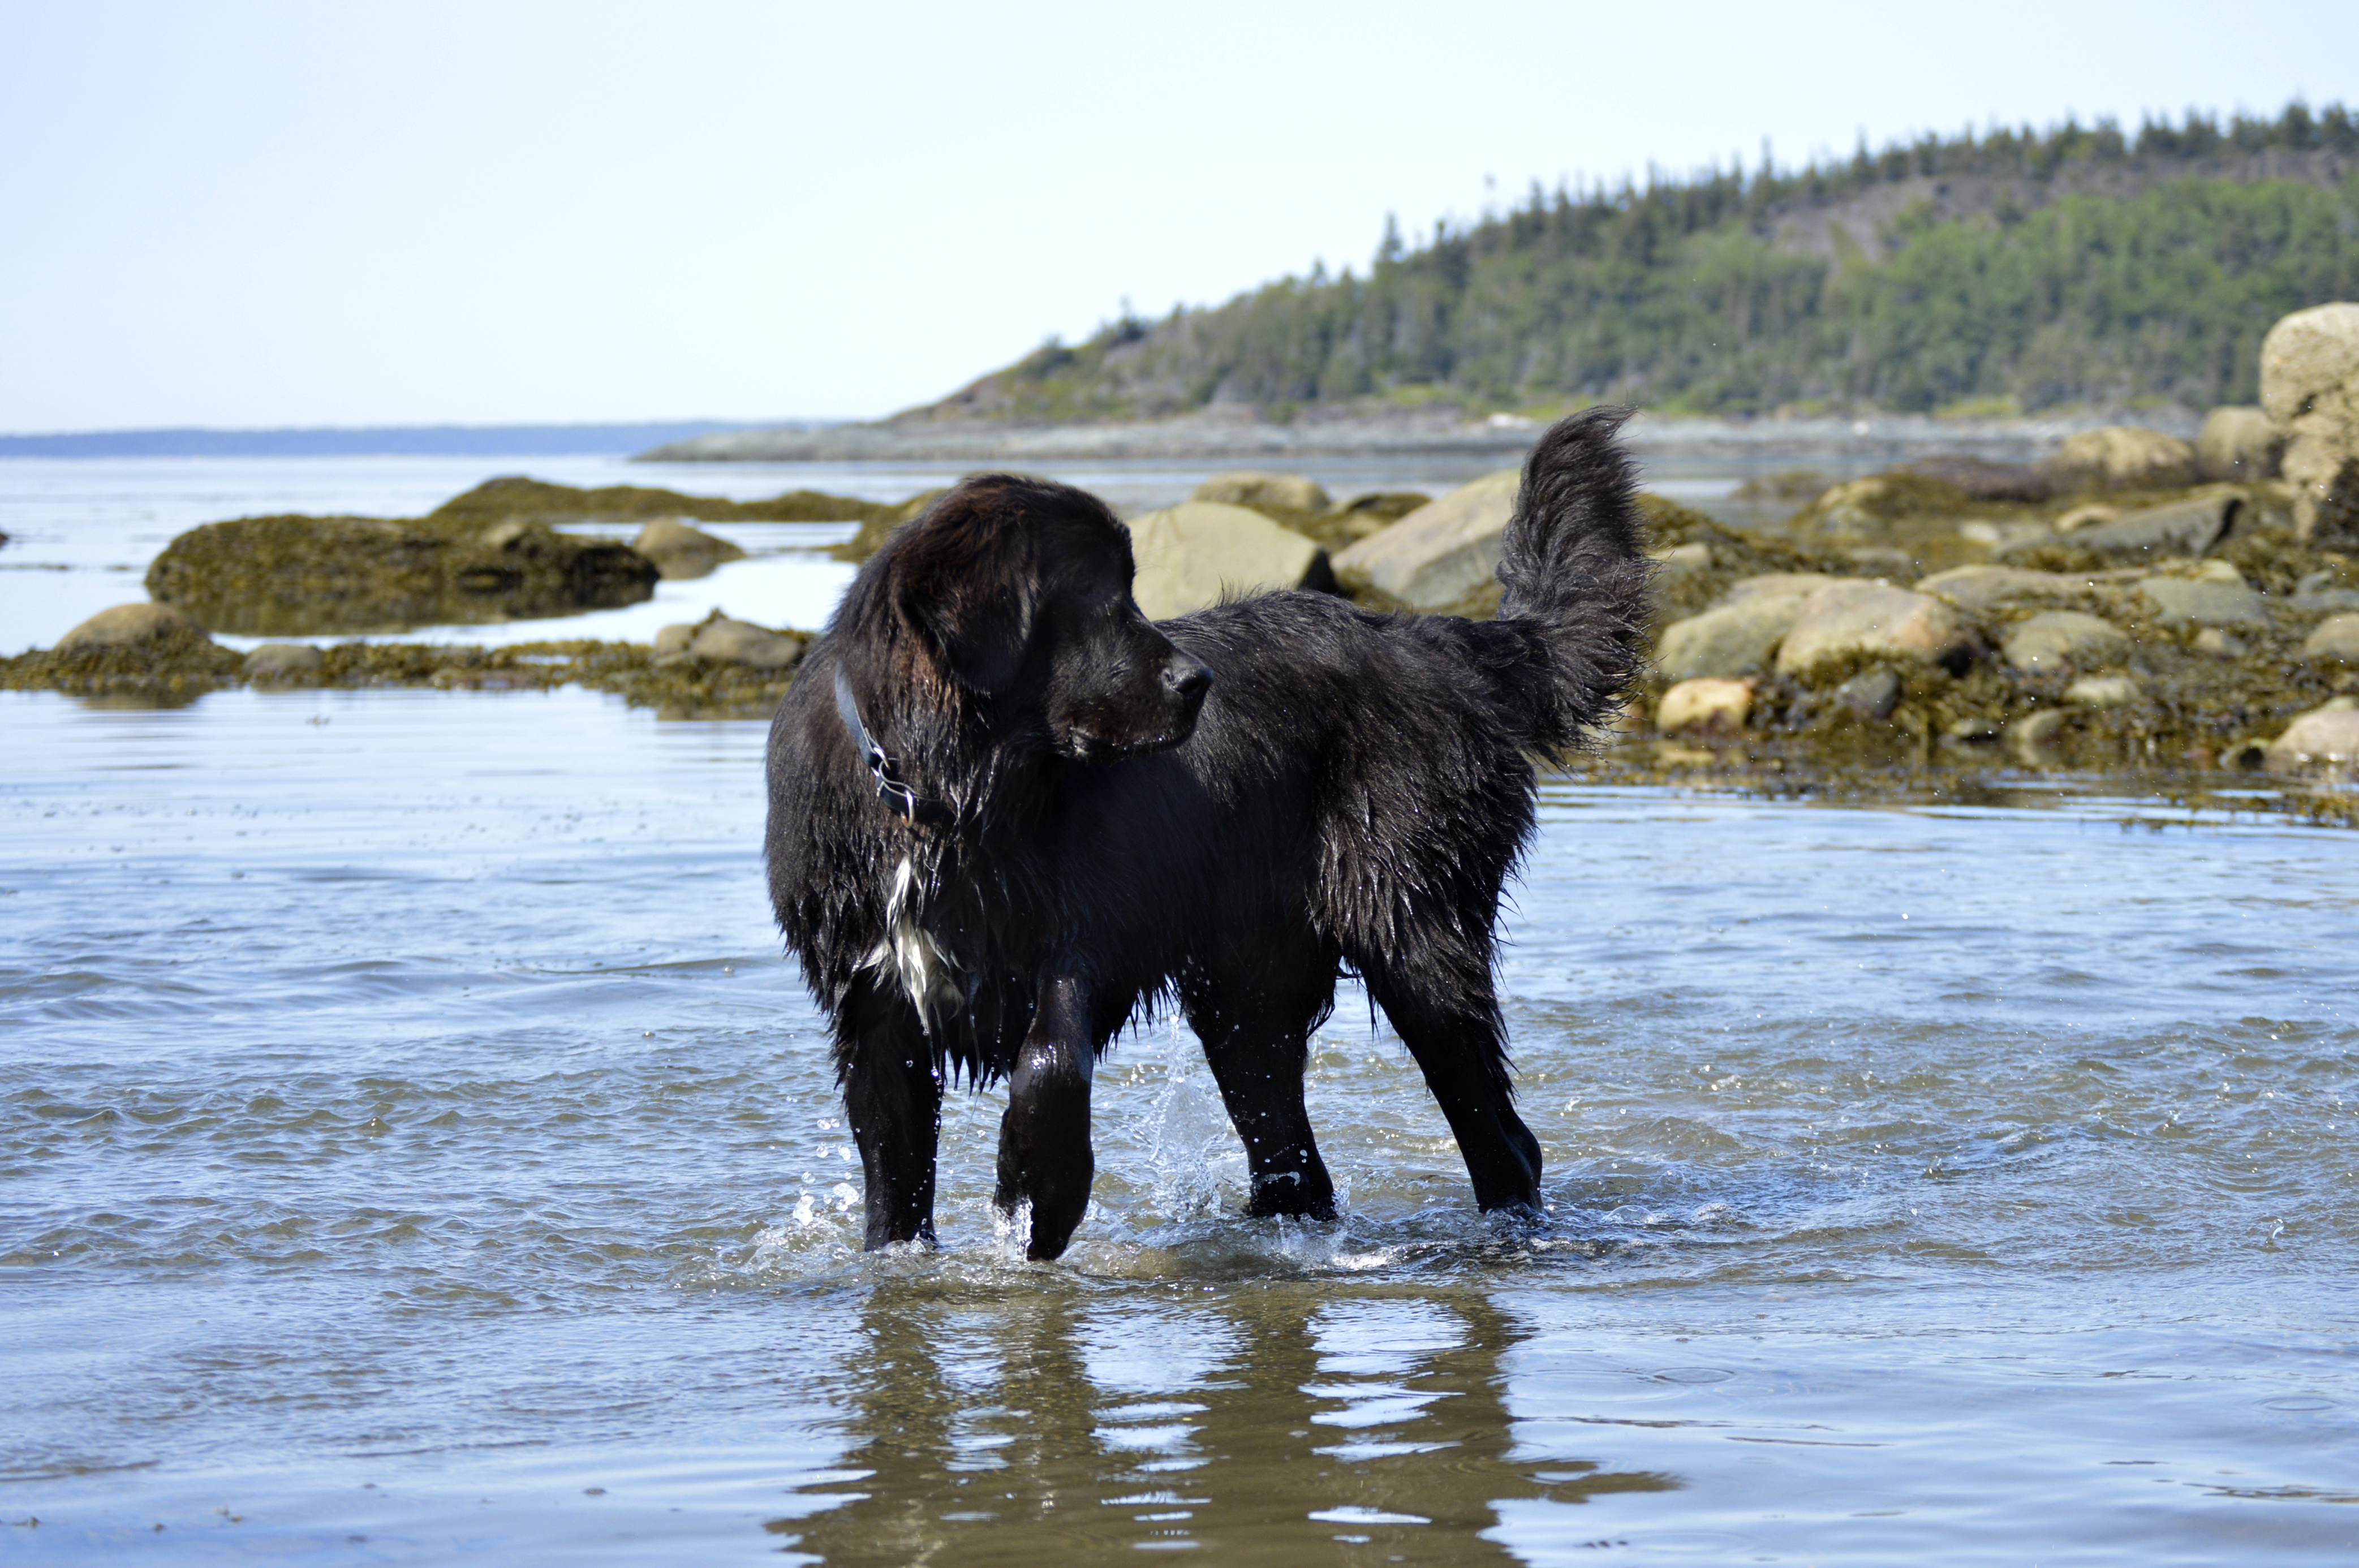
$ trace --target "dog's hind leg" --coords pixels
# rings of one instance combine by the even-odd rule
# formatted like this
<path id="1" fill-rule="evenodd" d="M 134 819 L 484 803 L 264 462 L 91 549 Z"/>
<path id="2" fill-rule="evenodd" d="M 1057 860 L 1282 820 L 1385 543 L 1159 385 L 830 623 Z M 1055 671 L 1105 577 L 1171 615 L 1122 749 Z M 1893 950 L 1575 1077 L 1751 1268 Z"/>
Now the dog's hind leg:
<path id="1" fill-rule="evenodd" d="M 996 1206 L 1010 1216 L 1029 1203 L 1028 1258 L 1051 1260 L 1061 1254 L 1085 1213 L 1094 1170 L 1090 1131 L 1090 1094 L 1095 1058 L 1088 995 L 1082 982 L 1069 975 L 1050 975 L 1040 985 L 1031 1024 L 1010 1075 L 1010 1102 L 1003 1119 L 997 1162 Z"/>
<path id="2" fill-rule="evenodd" d="M 1503 1042 L 1504 1027 L 1487 975 L 1478 984 L 1462 985 L 1444 999 L 1440 988 L 1412 987 L 1381 973 L 1368 976 L 1369 987 L 1416 1062 L 1451 1128 L 1468 1169 L 1480 1210 L 1538 1209 L 1541 1156 L 1538 1142 L 1516 1112 Z"/>
<path id="3" fill-rule="evenodd" d="M 897 1242 L 920 1241 L 931 1247 L 941 1084 L 933 1051 L 906 999 L 862 985 L 837 1018 L 841 1079 L 848 1118 L 864 1163 L 865 1184 L 865 1249 L 875 1250 Z"/>
<path id="4" fill-rule="evenodd" d="M 1183 1008 L 1202 1045 L 1233 1125 L 1245 1148 L 1252 1187 L 1246 1213 L 1255 1217 L 1282 1216 L 1326 1220 L 1335 1217 L 1333 1183 L 1315 1144 L 1303 1097 L 1309 1036 L 1332 1007 L 1336 958 L 1332 953 L 1302 955 L 1299 964 L 1270 965 L 1250 977 L 1214 975 L 1183 986 Z"/>

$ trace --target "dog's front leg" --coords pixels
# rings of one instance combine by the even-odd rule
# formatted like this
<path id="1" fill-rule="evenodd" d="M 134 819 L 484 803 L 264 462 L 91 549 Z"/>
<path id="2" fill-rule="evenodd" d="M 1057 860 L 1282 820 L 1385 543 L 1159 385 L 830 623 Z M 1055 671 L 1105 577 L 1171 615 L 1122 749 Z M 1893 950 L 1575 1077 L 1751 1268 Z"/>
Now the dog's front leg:
<path id="1" fill-rule="evenodd" d="M 862 1157 L 865 1181 L 865 1249 L 873 1251 L 898 1242 L 934 1243 L 933 1219 L 941 1088 L 932 1050 L 911 1010 L 897 998 L 886 999 L 870 993 L 855 1018 L 839 1018 L 854 1024 L 841 1047 L 842 1080 L 847 1116 Z"/>
<path id="2" fill-rule="evenodd" d="M 997 1164 L 996 1206 L 1011 1216 L 1029 1203 L 1027 1258 L 1040 1261 L 1060 1257 L 1084 1214 L 1094 1171 L 1089 1123 L 1094 1053 L 1090 1034 L 1086 989 L 1078 979 L 1059 975 L 1042 982 L 1031 1024 L 1010 1076 L 1010 1102 L 1003 1121 Z"/>

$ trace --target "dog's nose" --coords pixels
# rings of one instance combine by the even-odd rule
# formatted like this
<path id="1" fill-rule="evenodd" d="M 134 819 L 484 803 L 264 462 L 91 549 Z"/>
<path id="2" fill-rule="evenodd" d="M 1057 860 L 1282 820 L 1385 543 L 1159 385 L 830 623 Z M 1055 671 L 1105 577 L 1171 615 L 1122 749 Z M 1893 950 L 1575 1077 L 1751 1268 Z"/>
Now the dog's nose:
<path id="1" fill-rule="evenodd" d="M 1213 681 L 1212 671 L 1200 661 L 1182 654 L 1176 654 L 1166 664 L 1163 675 L 1165 684 L 1180 700 L 1191 702 L 1200 699 Z"/>

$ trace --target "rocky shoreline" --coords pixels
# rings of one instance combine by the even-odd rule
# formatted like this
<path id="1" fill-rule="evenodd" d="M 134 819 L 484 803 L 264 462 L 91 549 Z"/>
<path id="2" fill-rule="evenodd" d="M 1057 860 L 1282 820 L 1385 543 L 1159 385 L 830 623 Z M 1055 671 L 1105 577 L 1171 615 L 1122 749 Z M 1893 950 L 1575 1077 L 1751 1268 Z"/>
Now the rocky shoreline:
<path id="1" fill-rule="evenodd" d="M 725 432 L 661 446 L 638 455 L 639 462 L 876 462 L 988 463 L 1148 460 L 1211 460 L 1245 463 L 1404 455 L 1459 455 L 1516 462 L 1543 428 L 1540 419 L 1508 414 L 1465 419 L 1455 408 L 1346 413 L 1321 410 L 1287 421 L 1269 420 L 1252 408 L 1224 408 L 1171 419 L 1109 423 L 1030 426 L 989 420 L 906 417 L 860 425 Z M 1724 419 L 1641 413 L 1626 427 L 1626 439 L 1641 456 L 1791 462 L 1886 462 L 1948 453 L 2026 462 L 2052 452 L 2073 434 L 2125 422 L 2188 439 L 2196 432 L 2196 416 L 2170 408 L 2136 414 L 2093 411 L 2043 418 L 1983 419 L 1882 414 Z"/>

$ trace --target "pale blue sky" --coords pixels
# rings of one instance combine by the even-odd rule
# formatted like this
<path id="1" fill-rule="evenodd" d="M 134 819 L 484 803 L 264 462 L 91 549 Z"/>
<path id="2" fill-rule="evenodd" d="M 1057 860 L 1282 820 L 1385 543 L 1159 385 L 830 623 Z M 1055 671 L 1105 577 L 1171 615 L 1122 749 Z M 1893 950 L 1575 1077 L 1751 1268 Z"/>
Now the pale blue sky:
<path id="1" fill-rule="evenodd" d="M 935 397 L 1058 332 L 1078 337 L 1131 300 L 1147 313 L 1214 299 L 1312 263 L 1364 265 L 1390 210 L 1412 231 L 1519 194 L 1530 181 L 1756 158 L 1767 136 L 1781 162 L 1928 129 L 2204 107 L 2276 112 L 2292 95 L 2359 103 L 2359 3 L 2297 0 L 2240 12 L 2210 4 L 1482 4 L 897 5 L 516 3 L 0 3 L 0 430 L 873 415 Z"/>

